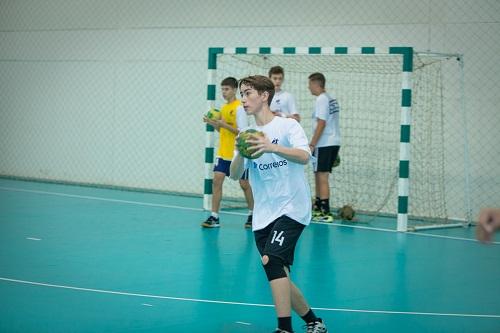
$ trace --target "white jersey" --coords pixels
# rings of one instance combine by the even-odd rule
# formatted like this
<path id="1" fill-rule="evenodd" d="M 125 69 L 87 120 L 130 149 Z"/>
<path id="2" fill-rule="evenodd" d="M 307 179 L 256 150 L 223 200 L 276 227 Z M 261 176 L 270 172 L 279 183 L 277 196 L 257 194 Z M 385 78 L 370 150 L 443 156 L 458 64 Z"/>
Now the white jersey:
<path id="1" fill-rule="evenodd" d="M 340 146 L 341 141 L 340 139 L 339 116 L 339 111 L 340 111 L 338 103 L 336 99 L 325 92 L 324 92 L 318 96 L 315 103 L 315 107 L 313 115 L 313 133 L 315 132 L 317 125 L 317 120 L 321 119 L 326 121 L 325 128 L 316 145 L 316 147 L 336 146 Z"/>
<path id="2" fill-rule="evenodd" d="M 259 230 L 264 228 L 279 217 L 284 215 L 304 225 L 309 225 L 311 218 L 311 197 L 309 185 L 306 179 L 304 165 L 290 161 L 283 157 L 273 153 L 265 153 L 261 157 L 251 160 L 245 158 L 245 165 L 249 170 L 249 177 L 254 199 L 253 222 L 253 230 Z M 264 132 L 272 143 L 291 148 L 298 148 L 310 153 L 308 142 L 305 132 L 296 120 L 288 118 L 274 117 L 271 122 L 263 126 L 256 126 L 255 129 Z"/>
<path id="3" fill-rule="evenodd" d="M 282 90 L 274 94 L 270 107 L 271 111 L 276 112 L 280 112 L 286 115 L 298 114 L 295 103 L 295 100 L 292 94 Z"/>
<path id="4" fill-rule="evenodd" d="M 248 126 L 248 117 L 243 107 L 244 106 L 239 105 L 237 108 L 237 115 L 236 119 L 237 129 L 240 130 L 243 128 L 249 127 Z"/>

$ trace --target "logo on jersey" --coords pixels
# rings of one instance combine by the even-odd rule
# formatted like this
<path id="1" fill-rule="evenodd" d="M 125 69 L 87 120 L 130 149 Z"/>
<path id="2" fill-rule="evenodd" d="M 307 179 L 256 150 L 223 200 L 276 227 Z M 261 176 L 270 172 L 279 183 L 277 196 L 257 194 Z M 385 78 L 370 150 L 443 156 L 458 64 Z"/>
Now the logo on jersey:
<path id="1" fill-rule="evenodd" d="M 277 162 L 265 163 L 259 163 L 253 162 L 253 165 L 254 169 L 258 169 L 262 171 L 270 170 L 282 167 L 287 165 L 288 163 L 289 162 L 285 159 Z"/>
<path id="2" fill-rule="evenodd" d="M 339 108 L 338 103 L 336 99 L 333 99 L 329 100 L 329 114 L 331 114 L 339 112 Z"/>
<path id="3" fill-rule="evenodd" d="M 276 139 L 273 139 L 271 143 L 274 144 L 278 144 L 278 140 L 279 142 L 278 138 L 274 138 Z"/>

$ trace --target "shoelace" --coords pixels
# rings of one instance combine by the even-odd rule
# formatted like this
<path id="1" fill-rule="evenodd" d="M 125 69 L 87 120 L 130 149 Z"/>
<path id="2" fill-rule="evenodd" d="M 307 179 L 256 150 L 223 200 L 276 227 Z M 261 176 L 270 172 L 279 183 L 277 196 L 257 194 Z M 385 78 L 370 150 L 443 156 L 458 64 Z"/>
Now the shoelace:
<path id="1" fill-rule="evenodd" d="M 305 325 L 304 328 L 308 328 L 307 329 L 306 333 L 317 333 L 321 332 L 320 329 L 315 325 L 322 322 L 316 321 L 316 322 L 312 322 Z"/>

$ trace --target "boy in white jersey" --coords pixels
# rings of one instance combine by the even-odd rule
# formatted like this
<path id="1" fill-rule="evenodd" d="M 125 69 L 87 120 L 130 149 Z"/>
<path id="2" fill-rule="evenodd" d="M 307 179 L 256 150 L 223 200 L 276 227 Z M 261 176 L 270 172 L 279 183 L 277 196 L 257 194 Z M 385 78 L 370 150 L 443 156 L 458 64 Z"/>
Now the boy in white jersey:
<path id="1" fill-rule="evenodd" d="M 228 77 L 222 80 L 221 85 L 222 96 L 226 102 L 221 108 L 221 120 L 212 120 L 204 117 L 203 121 L 215 128 L 220 134 L 219 148 L 217 152 L 217 157 L 214 166 L 214 173 L 212 187 L 212 209 L 211 214 L 201 225 L 206 228 L 216 228 L 220 226 L 219 217 L 219 210 L 222 198 L 222 193 L 224 178 L 229 175 L 230 164 L 233 157 L 236 136 L 240 129 L 248 126 L 247 117 L 241 103 L 236 97 L 238 82 L 234 77 Z M 246 172 L 239 181 L 245 196 L 249 210 L 249 214 L 245 223 L 245 228 L 251 228 L 252 222 L 253 198 Z"/>
<path id="2" fill-rule="evenodd" d="M 296 108 L 294 96 L 288 92 L 282 90 L 281 87 L 284 80 L 284 69 L 280 66 L 275 66 L 269 69 L 268 75 L 271 81 L 273 82 L 275 90 L 275 94 L 272 100 L 270 107 L 271 111 L 276 115 L 281 117 L 292 118 L 300 122 L 300 116 Z"/>
<path id="3" fill-rule="evenodd" d="M 295 246 L 305 226 L 309 224 L 311 216 L 310 191 L 304 172 L 304 165 L 308 163 L 311 156 L 306 135 L 296 120 L 276 117 L 269 108 L 274 92 L 274 86 L 270 79 L 264 76 L 257 75 L 245 78 L 240 81 L 240 92 L 246 113 L 255 117 L 256 129 L 265 133 L 264 138 L 254 136 L 249 142 L 252 146 L 254 156 L 263 152 L 261 157 L 251 160 L 245 159 L 236 151 L 231 164 L 231 179 L 238 179 L 243 173 L 246 165 L 249 169 L 249 177 L 254 197 L 254 208 L 253 229 L 257 248 L 262 258 L 263 267 L 269 281 L 278 318 L 278 327 L 275 332 L 282 333 L 292 332 L 291 308 L 306 321 L 307 332 L 328 332 L 321 319 L 316 317 L 299 290 L 290 279 L 290 267 L 293 263 Z"/>
<path id="4" fill-rule="evenodd" d="M 316 196 L 313 211 L 313 219 L 317 221 L 326 222 L 333 222 L 333 217 L 330 211 L 330 205 L 329 200 L 330 196 L 329 175 L 332 171 L 333 165 L 338 155 L 340 147 L 339 108 L 336 98 L 326 92 L 325 87 L 326 79 L 322 73 L 314 73 L 309 76 L 309 89 L 313 96 L 317 96 L 313 116 L 313 135 L 309 145 L 315 159 L 314 163 L 315 185 Z"/>

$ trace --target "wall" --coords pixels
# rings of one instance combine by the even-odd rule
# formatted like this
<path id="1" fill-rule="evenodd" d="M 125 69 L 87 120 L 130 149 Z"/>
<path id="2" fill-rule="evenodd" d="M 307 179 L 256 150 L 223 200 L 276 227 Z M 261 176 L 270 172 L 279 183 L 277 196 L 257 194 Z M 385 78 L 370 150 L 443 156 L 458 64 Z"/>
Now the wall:
<path id="1" fill-rule="evenodd" d="M 321 0 L 312 2 L 296 1 L 129 1 L 79 1 L 73 0 L 11 1 L 1 0 L 0 6 L 0 174 L 196 193 L 202 193 L 205 134 L 201 116 L 206 110 L 206 76 L 207 48 L 213 46 L 372 46 L 411 45 L 415 50 L 465 54 L 465 85 L 473 203 L 475 207 L 500 204 L 500 156 L 499 152 L 500 104 L 500 2 L 483 0 L 373 1 Z"/>

